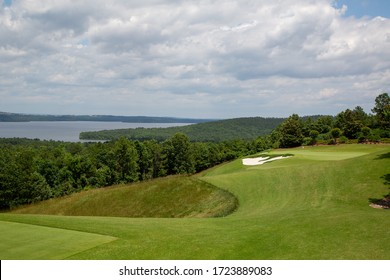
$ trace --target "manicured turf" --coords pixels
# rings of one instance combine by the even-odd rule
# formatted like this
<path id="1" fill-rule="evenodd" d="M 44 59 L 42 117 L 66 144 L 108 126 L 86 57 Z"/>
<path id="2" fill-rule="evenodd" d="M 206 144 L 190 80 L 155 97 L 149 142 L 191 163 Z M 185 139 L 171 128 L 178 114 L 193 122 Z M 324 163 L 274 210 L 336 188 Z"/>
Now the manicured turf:
<path id="1" fill-rule="evenodd" d="M 244 166 L 240 160 L 225 164 L 196 176 L 205 181 L 227 190 L 238 198 L 240 206 L 234 214 L 221 218 L 127 218 L 50 216 L 11 214 L 0 214 L 0 220 L 44 226 L 45 229 L 57 228 L 104 235 L 118 239 L 72 255 L 56 256 L 56 247 L 49 244 L 48 254 L 42 258 L 99 259 L 386 259 L 390 259 L 390 210 L 376 209 L 369 207 L 369 198 L 380 198 L 389 193 L 390 155 L 390 146 L 382 145 L 341 145 L 339 146 L 309 147 L 284 150 L 274 150 L 270 154 L 294 154 L 289 158 L 272 162 L 259 166 Z M 32 255 L 30 250 L 20 245 L 7 234 L 9 243 L 20 250 L 16 258 L 40 258 Z M 15 258 L 1 250 L 0 255 L 2 259 Z M 4 239 L 1 230 L 0 238 Z"/>
<path id="2" fill-rule="evenodd" d="M 33 225 L 0 221 L 1 242 L 0 245 L 0 259 L 62 259 L 108 242 L 115 241 L 113 237 L 55 228 L 38 226 Z"/>

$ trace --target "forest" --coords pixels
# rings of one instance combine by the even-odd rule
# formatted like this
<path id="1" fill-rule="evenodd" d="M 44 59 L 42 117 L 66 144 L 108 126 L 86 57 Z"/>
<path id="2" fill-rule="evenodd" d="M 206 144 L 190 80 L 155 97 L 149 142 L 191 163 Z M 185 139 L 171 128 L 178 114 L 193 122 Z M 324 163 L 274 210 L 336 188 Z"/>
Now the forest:
<path id="1" fill-rule="evenodd" d="M 376 98 L 372 114 L 368 114 L 360 107 L 345 110 L 334 116 L 300 117 L 294 114 L 279 124 L 268 134 L 249 139 L 237 137 L 233 139 L 216 141 L 194 141 L 182 131 L 177 131 L 167 139 L 160 141 L 153 139 L 140 141 L 123 137 L 105 142 L 92 143 L 74 143 L 13 138 L 9 139 L 0 139 L 0 209 L 7 210 L 18 206 L 65 195 L 84 190 L 140 181 L 177 174 L 193 174 L 230 160 L 260 152 L 272 148 L 286 148 L 307 145 L 348 143 L 352 142 L 369 143 L 390 142 L 390 97 L 386 92 Z"/>
<path id="2" fill-rule="evenodd" d="M 111 140 L 123 137 L 135 140 L 152 140 L 164 141 L 176 133 L 180 132 L 185 134 L 189 137 L 191 141 L 204 142 L 219 142 L 228 140 L 243 139 L 250 140 L 262 135 L 266 135 L 272 132 L 272 130 L 285 120 L 284 118 L 271 118 L 254 117 L 250 118 L 239 118 L 207 122 L 178 127 L 158 128 L 144 128 L 107 130 L 92 132 L 84 132 L 80 133 L 80 139 L 89 140 Z"/>

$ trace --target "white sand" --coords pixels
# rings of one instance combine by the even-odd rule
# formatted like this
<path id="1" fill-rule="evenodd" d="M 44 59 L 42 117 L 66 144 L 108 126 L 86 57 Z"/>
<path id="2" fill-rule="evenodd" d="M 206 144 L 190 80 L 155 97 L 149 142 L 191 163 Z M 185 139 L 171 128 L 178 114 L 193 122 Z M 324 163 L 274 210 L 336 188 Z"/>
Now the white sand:
<path id="1" fill-rule="evenodd" d="M 243 164 L 249 166 L 261 165 L 265 163 L 273 161 L 282 159 L 289 158 L 289 156 L 283 157 L 284 156 L 281 156 L 272 158 L 266 157 L 250 158 L 246 158 L 242 160 Z"/>

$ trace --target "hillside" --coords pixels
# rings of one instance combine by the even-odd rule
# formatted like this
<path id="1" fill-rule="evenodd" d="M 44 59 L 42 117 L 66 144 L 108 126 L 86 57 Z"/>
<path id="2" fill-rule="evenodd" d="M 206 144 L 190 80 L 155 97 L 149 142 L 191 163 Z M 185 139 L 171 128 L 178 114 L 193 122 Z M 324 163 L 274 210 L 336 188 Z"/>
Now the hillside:
<path id="1" fill-rule="evenodd" d="M 129 129 L 107 130 L 95 132 L 82 132 L 80 135 L 80 139 L 87 140 L 107 140 L 116 139 L 122 136 L 136 140 L 147 140 L 154 139 L 160 141 L 165 140 L 178 132 L 184 133 L 189 137 L 191 141 L 207 142 L 206 141 L 216 142 L 239 139 L 254 139 L 259 136 L 268 134 L 285 120 L 282 118 L 271 118 L 253 117 L 251 118 L 239 118 L 216 121 L 194 124 L 185 126 L 164 128 L 141 128 Z"/>
<path id="2" fill-rule="evenodd" d="M 202 181 L 186 176 L 171 176 L 150 181 L 91 190 L 80 192 L 64 197 L 45 201 L 27 206 L 22 207 L 12 212 L 14 213 L 77 216 L 105 216 L 128 217 L 158 217 L 162 218 L 193 217 L 213 217 L 226 216 L 235 210 L 238 205 L 237 199 L 228 192 L 217 188 Z"/>

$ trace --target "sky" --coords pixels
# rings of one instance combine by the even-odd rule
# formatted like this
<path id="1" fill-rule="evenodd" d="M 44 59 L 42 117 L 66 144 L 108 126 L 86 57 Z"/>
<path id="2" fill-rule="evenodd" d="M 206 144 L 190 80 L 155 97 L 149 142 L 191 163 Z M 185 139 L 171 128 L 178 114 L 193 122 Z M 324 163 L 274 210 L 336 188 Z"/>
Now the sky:
<path id="1" fill-rule="evenodd" d="M 201 118 L 272 117 L 286 117 L 292 114 L 307 115 L 335 115 L 344 110 L 361 106 L 369 114 L 374 106 L 375 97 L 384 92 L 390 92 L 390 0 L 219 0 L 143 0 L 110 0 L 40 0 L 5 0 L 0 7 L 0 111 L 6 112 L 44 114 L 81 114 L 163 116 Z"/>

